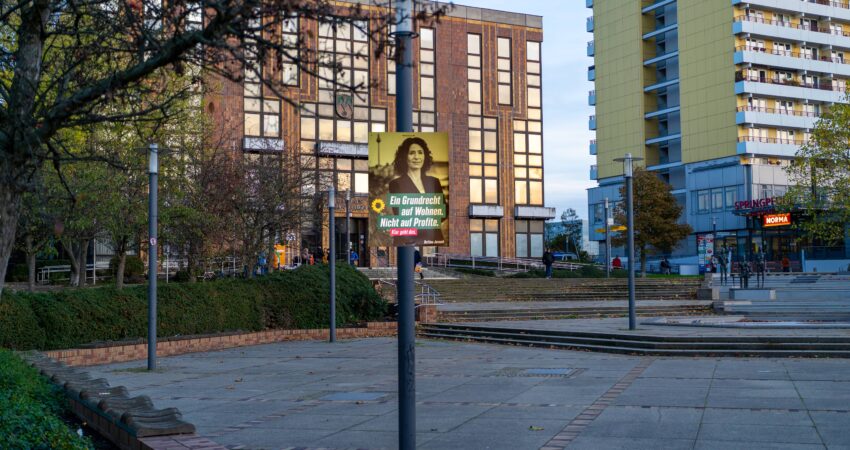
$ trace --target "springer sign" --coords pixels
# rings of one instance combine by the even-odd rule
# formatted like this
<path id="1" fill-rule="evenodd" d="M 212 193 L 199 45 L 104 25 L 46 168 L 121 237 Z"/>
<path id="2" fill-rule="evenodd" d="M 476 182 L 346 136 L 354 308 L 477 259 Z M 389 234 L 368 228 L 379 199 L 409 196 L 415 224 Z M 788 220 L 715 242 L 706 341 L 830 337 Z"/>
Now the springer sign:
<path id="1" fill-rule="evenodd" d="M 763 227 L 787 226 L 791 224 L 791 213 L 782 213 L 780 214 L 766 214 L 762 217 L 762 221 Z"/>

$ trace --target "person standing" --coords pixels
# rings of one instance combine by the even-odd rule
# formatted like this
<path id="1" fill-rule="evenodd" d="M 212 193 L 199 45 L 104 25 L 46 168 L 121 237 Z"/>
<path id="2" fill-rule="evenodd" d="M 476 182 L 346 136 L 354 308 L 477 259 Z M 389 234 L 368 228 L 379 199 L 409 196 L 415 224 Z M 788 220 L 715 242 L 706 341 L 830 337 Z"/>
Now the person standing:
<path id="1" fill-rule="evenodd" d="M 622 263 L 619 257 L 620 256 L 615 256 L 615 257 L 612 262 L 612 265 L 613 269 L 621 269 L 622 267 Z"/>
<path id="2" fill-rule="evenodd" d="M 718 259 L 719 266 L 721 277 L 721 284 L 725 284 L 727 280 L 726 281 L 727 273 L 727 261 L 725 256 L 721 255 Z"/>
<path id="3" fill-rule="evenodd" d="M 544 252 L 542 257 L 542 261 L 545 266 L 545 275 L 547 279 L 552 279 L 552 266 L 554 262 L 554 257 L 550 249 L 546 248 Z"/>
<path id="4" fill-rule="evenodd" d="M 418 273 L 419 275 L 420 280 L 424 279 L 423 268 L 421 260 L 421 256 L 420 252 L 417 248 L 414 252 L 414 271 Z"/>
<path id="5" fill-rule="evenodd" d="M 782 271 L 785 272 L 790 272 L 790 259 L 786 256 L 788 255 L 783 255 L 781 262 Z"/>
<path id="6" fill-rule="evenodd" d="M 666 275 L 670 275 L 671 271 L 671 265 L 667 259 L 666 257 L 663 257 L 661 262 L 660 265 L 662 273 L 662 274 Z"/>

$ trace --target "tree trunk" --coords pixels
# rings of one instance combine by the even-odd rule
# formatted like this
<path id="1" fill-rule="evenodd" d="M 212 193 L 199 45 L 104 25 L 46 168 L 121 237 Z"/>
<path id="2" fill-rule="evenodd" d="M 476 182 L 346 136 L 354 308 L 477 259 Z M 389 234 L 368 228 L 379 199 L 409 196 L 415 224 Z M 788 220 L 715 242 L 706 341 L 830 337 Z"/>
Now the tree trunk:
<path id="1" fill-rule="evenodd" d="M 119 257 L 118 264 L 116 271 L 116 287 L 118 290 L 123 289 L 124 283 L 124 276 L 126 260 L 126 250 L 120 250 L 118 257 Z"/>
<path id="2" fill-rule="evenodd" d="M 61 240 L 62 247 L 64 248 L 66 253 L 68 253 L 71 267 L 69 278 L 70 278 L 69 282 L 70 286 L 79 286 L 79 274 L 77 252 L 75 251 L 74 244 L 66 242 L 66 240 Z"/>
<path id="3" fill-rule="evenodd" d="M 35 289 L 36 267 L 36 252 L 32 236 L 33 235 L 27 234 L 26 239 L 26 255 L 28 271 L 28 290 L 33 293 Z"/>
<path id="4" fill-rule="evenodd" d="M 89 239 L 82 239 L 80 242 L 79 256 L 77 266 L 78 274 L 77 276 L 78 286 L 82 287 L 87 284 L 86 280 L 87 276 L 87 259 Z"/>
<path id="5" fill-rule="evenodd" d="M 191 240 L 185 247 L 187 247 L 186 256 L 186 269 L 188 276 L 188 282 L 193 283 L 197 282 L 197 278 L 195 275 L 197 272 L 197 263 L 199 259 L 196 254 L 196 250 L 197 248 Z"/>
<path id="6" fill-rule="evenodd" d="M 273 263 L 272 265 L 273 258 L 275 254 L 275 233 L 273 229 L 269 229 L 269 235 L 267 253 L 266 257 L 267 265 L 269 273 L 271 273 L 273 269 Z"/>
<path id="7" fill-rule="evenodd" d="M 13 249 L 20 210 L 20 205 L 21 195 L 13 190 L 11 187 L 4 183 L 0 185 L 0 296 L 2 296 L 2 292 L 5 281 L 6 273 L 9 259 Z"/>

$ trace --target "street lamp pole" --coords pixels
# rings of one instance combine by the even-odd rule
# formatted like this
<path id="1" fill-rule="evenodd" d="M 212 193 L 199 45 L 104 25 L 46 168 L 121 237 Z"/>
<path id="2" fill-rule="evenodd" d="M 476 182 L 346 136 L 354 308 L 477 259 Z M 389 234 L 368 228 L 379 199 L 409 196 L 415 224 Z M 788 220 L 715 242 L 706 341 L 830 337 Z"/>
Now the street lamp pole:
<path id="1" fill-rule="evenodd" d="M 157 325 L 157 248 L 158 194 L 158 144 L 150 144 L 149 149 L 149 246 L 148 293 L 148 352 L 147 369 L 151 371 L 156 369 Z"/>
<path id="2" fill-rule="evenodd" d="M 634 239 L 634 221 L 633 198 L 633 162 L 642 160 L 642 158 L 636 158 L 632 157 L 631 153 L 627 153 L 624 158 L 616 158 L 615 161 L 622 161 L 624 165 L 624 175 L 626 187 L 627 215 L 627 229 L 628 277 L 628 285 L 629 297 L 628 301 L 629 317 L 629 329 L 632 330 L 636 329 L 635 292 L 635 270 Z"/>
<path id="3" fill-rule="evenodd" d="M 605 235 L 605 245 L 606 265 L 605 263 L 606 271 L 606 278 L 610 278 L 610 266 L 611 260 L 610 256 L 611 248 L 610 234 L 609 219 L 609 202 L 607 196 L 604 200 L 604 211 L 605 219 L 604 217 Z"/>
<path id="4" fill-rule="evenodd" d="M 414 248 L 409 246 L 398 246 L 397 254 L 398 354 L 398 391 L 399 403 L 398 414 L 399 450 L 412 450 L 416 449 L 415 378 L 415 349 L 414 270 Z M 412 71 L 413 62 L 412 41 L 414 35 L 413 26 L 413 0 L 394 0 L 396 32 L 396 128 L 398 132 L 413 132 L 413 94 Z"/>
<path id="5" fill-rule="evenodd" d="M 336 326 L 335 313 L 336 305 L 335 248 L 335 193 L 334 188 L 332 185 L 328 192 L 329 228 L 329 253 L 330 289 L 330 312 L 329 341 L 332 343 L 336 341 Z"/>
<path id="6" fill-rule="evenodd" d="M 351 264 L 351 254 L 350 231 L 350 224 L 351 216 L 350 207 L 351 195 L 351 191 L 349 188 L 346 192 L 345 200 L 346 204 L 346 216 L 345 237 L 346 259 L 346 264 Z"/>

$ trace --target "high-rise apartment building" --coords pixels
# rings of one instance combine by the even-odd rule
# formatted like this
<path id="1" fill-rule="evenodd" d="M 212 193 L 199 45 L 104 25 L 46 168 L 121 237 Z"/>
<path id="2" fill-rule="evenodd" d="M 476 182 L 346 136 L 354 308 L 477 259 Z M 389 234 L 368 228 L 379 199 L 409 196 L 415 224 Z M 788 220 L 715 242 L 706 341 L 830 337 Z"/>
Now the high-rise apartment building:
<path id="1" fill-rule="evenodd" d="M 682 220 L 693 226 L 694 234 L 673 253 L 686 259 L 703 254 L 714 236 L 718 253 L 724 249 L 741 259 L 756 250 L 764 252 L 768 260 L 778 261 L 784 254 L 795 261 L 801 257 L 792 226 L 783 226 L 771 218 L 773 200 L 785 193 L 789 182 L 784 169 L 813 128 L 820 114 L 836 102 L 844 102 L 850 65 L 850 6 L 846 0 L 646 0 L 637 2 L 614 0 L 585 0 L 594 13 L 587 21 L 587 31 L 594 33 L 586 52 L 594 60 L 588 71 L 588 79 L 596 83 L 588 102 L 596 108 L 588 126 L 597 133 L 589 148 L 598 161 L 591 169 L 591 177 L 599 182 L 588 194 L 592 240 L 603 241 L 603 235 L 595 231 L 603 225 L 603 199 L 619 200 L 623 165 L 613 160 L 628 153 L 645 159 L 641 164 L 669 183 L 677 202 L 685 207 Z"/>
<path id="2" fill-rule="evenodd" d="M 423 256 L 433 252 L 481 256 L 538 257 L 543 253 L 544 220 L 554 217 L 554 208 L 544 206 L 543 180 L 542 107 L 542 17 L 455 5 L 437 22 L 417 25 L 413 48 L 414 131 L 449 133 L 450 172 L 445 184 L 452 186 L 449 208 L 450 247 L 422 249 Z M 323 61 L 335 61 L 343 69 L 335 78 L 332 66 L 318 66 L 319 77 L 291 65 L 272 72 L 287 85 L 283 100 L 249 75 L 242 84 L 222 80 L 221 90 L 211 98 L 218 123 L 236 123 L 232 146 L 249 157 L 270 152 L 283 152 L 291 163 L 318 174 L 315 181 L 303 186 L 305 210 L 319 211 L 318 219 L 291 233 L 293 247 L 328 248 L 327 209 L 320 200 L 332 185 L 337 193 L 335 234 L 339 243 L 345 242 L 346 191 L 351 192 L 349 238 L 363 265 L 379 266 L 393 263 L 394 251 L 371 244 L 368 223 L 368 132 L 395 131 L 395 63 L 389 35 L 390 49 L 379 55 L 373 34 L 389 11 L 368 0 L 333 2 L 337 10 L 326 21 L 284 16 L 279 27 L 282 39 L 298 43 L 297 35 Z M 352 7 L 358 5 L 373 14 L 376 20 L 353 21 L 347 18 Z M 346 86 L 360 86 L 353 94 Z"/>

